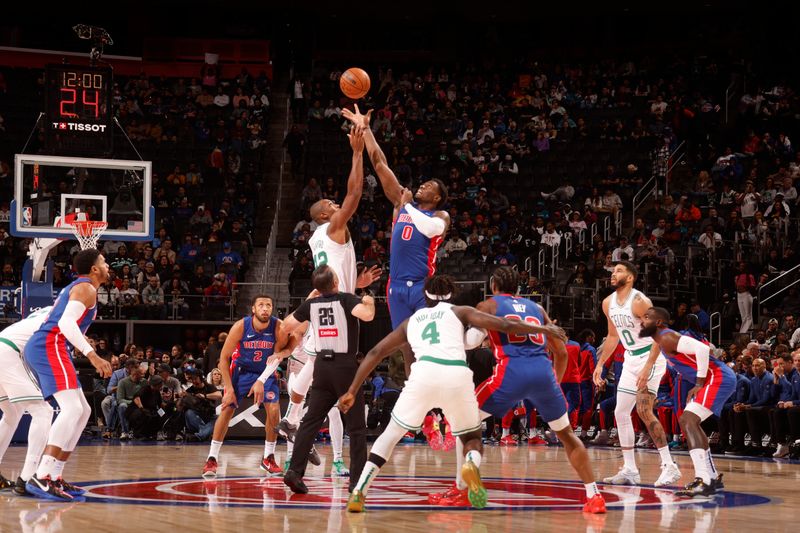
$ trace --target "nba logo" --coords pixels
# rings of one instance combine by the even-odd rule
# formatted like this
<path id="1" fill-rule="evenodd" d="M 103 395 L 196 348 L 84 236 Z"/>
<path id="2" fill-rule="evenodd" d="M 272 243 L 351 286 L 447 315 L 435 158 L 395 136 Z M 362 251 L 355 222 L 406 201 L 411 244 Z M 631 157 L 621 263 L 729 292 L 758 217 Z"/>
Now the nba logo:
<path id="1" fill-rule="evenodd" d="M 22 211 L 22 226 L 24 227 L 28 227 L 31 225 L 32 217 L 32 209 L 29 207 L 24 207 Z"/>

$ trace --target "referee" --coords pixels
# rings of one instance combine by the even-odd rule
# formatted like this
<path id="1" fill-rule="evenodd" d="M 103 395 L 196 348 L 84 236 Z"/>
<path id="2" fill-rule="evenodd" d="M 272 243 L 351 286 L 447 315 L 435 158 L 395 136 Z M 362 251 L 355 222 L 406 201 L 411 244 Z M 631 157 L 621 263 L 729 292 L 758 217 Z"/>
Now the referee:
<path id="1" fill-rule="evenodd" d="M 290 333 L 309 321 L 313 332 L 314 348 L 317 359 L 315 365 L 308 410 L 301 422 L 295 437 L 294 451 L 289 468 L 284 477 L 284 482 L 293 492 L 304 494 L 309 490 L 302 480 L 313 442 L 329 410 L 336 405 L 338 398 L 347 391 L 355 376 L 358 366 L 356 355 L 358 350 L 359 320 L 372 321 L 375 314 L 374 299 L 369 296 L 360 297 L 338 291 L 338 278 L 333 269 L 325 264 L 313 271 L 311 279 L 314 290 L 309 298 L 284 320 L 283 327 Z M 355 406 L 343 415 L 350 435 L 350 492 L 360 476 L 367 458 L 366 424 L 363 395 L 357 395 Z"/>

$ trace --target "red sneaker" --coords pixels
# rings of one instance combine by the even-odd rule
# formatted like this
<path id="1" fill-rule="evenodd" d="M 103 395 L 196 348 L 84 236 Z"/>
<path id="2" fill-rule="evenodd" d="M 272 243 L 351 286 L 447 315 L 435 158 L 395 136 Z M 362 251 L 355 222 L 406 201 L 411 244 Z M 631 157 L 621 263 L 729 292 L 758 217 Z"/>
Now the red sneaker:
<path id="1" fill-rule="evenodd" d="M 432 449 L 438 451 L 442 450 L 444 446 L 443 440 L 439 425 L 431 415 L 427 415 L 425 418 L 421 429 Z"/>
<path id="2" fill-rule="evenodd" d="M 511 435 L 507 435 L 507 436 L 501 438 L 499 442 L 501 446 L 517 446 L 518 444 L 516 440 Z"/>
<path id="3" fill-rule="evenodd" d="M 595 494 L 592 498 L 588 500 L 584 506 L 583 511 L 584 513 L 597 514 L 602 514 L 606 513 L 606 507 L 604 497 L 600 494 Z"/>
<path id="4" fill-rule="evenodd" d="M 547 445 L 547 441 L 546 441 L 542 438 L 537 435 L 528 439 L 528 444 L 531 445 Z"/>
<path id="5" fill-rule="evenodd" d="M 459 494 L 460 492 L 455 483 L 445 491 L 441 493 L 432 493 L 428 495 L 428 502 L 434 505 L 439 504 L 441 500 L 451 498 Z"/>
<path id="6" fill-rule="evenodd" d="M 272 453 L 268 457 L 264 458 L 260 464 L 260 468 L 265 471 L 268 475 L 273 476 L 282 475 L 283 473 L 281 468 L 276 462 Z"/>
<path id="7" fill-rule="evenodd" d="M 455 436 L 448 430 L 444 437 L 443 442 L 443 451 L 449 451 L 455 448 L 456 444 Z"/>
<path id="8" fill-rule="evenodd" d="M 203 469 L 202 477 L 207 479 L 211 479 L 216 478 L 217 472 L 217 465 L 218 467 L 217 460 L 211 456 L 206 462 Z"/>
<path id="9" fill-rule="evenodd" d="M 456 493 L 450 497 L 441 499 L 438 505 L 442 506 L 453 507 L 473 507 L 469 499 L 468 493 L 468 489 L 460 490 L 456 489 Z"/>

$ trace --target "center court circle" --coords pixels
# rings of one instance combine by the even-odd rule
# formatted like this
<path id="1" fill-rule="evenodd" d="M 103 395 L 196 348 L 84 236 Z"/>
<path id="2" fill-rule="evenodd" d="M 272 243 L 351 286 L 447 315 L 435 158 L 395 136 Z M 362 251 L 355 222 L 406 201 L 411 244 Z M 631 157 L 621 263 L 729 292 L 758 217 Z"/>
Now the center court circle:
<path id="1" fill-rule="evenodd" d="M 345 504 L 348 496 L 347 479 L 309 478 L 305 480 L 310 492 L 304 495 L 293 494 L 283 483 L 282 478 L 242 477 L 229 477 L 209 481 L 193 478 L 99 481 L 80 484 L 87 490 L 85 497 L 87 502 L 150 505 L 216 506 L 229 507 L 327 509 Z M 488 492 L 488 504 L 485 510 L 527 511 L 534 510 L 578 510 L 582 508 L 585 495 L 583 484 L 575 481 L 536 479 L 513 479 L 488 477 L 483 480 Z M 759 495 L 726 491 L 713 497 L 689 499 L 675 496 L 675 489 L 602 485 L 601 490 L 610 511 L 634 507 L 638 509 L 658 509 L 666 507 L 700 506 L 708 508 L 748 506 L 769 503 L 770 499 Z M 384 476 L 372 484 L 367 497 L 367 508 L 371 510 L 462 510 L 465 508 L 436 506 L 428 504 L 427 495 L 433 492 L 444 492 L 452 483 L 452 478 L 430 477 Z"/>

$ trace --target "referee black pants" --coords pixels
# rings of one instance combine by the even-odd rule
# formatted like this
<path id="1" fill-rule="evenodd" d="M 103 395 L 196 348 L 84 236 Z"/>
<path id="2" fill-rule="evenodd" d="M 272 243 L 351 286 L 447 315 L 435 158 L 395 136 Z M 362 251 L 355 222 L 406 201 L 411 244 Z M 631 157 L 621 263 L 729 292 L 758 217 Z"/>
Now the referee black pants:
<path id="1" fill-rule="evenodd" d="M 315 365 L 308 410 L 301 421 L 295 437 L 295 444 L 289 469 L 303 477 L 307 465 L 309 452 L 329 410 L 337 403 L 339 397 L 347 392 L 359 366 L 354 355 L 337 355 L 331 360 L 318 355 Z M 350 439 L 350 492 L 360 477 L 367 458 L 366 423 L 363 393 L 359 387 L 354 404 L 348 412 L 343 416 Z"/>

